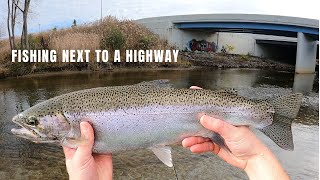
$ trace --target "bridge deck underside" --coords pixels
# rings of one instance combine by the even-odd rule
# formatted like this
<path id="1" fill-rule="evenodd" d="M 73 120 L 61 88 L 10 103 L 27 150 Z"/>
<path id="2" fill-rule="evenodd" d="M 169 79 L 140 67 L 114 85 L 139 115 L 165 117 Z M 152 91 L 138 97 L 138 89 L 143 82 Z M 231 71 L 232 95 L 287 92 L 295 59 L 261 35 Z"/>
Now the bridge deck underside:
<path id="1" fill-rule="evenodd" d="M 256 23 L 249 23 L 229 22 L 175 22 L 176 27 L 180 29 L 189 30 L 198 30 L 218 32 L 226 32 L 247 33 L 273 35 L 291 37 L 297 37 L 297 32 L 301 32 L 308 35 L 316 40 L 320 39 L 319 38 L 319 29 L 315 28 L 299 26 L 279 24 Z"/>

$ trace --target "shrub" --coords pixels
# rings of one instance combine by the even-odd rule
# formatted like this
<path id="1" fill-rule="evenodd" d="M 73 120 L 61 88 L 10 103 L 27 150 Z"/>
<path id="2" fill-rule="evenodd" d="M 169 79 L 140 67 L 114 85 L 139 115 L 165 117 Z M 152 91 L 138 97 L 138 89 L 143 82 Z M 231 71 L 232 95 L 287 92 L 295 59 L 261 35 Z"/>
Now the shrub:
<path id="1" fill-rule="evenodd" d="M 250 59 L 250 56 L 241 54 L 240 56 L 240 60 L 247 61 Z"/>
<path id="2" fill-rule="evenodd" d="M 119 28 L 113 27 L 108 31 L 110 32 L 104 33 L 102 40 L 101 38 L 100 47 L 102 49 L 111 49 L 112 51 L 116 50 L 120 50 L 124 49 L 126 41 L 125 37 L 121 30 Z"/>
<path id="3" fill-rule="evenodd" d="M 29 36 L 29 48 L 33 50 L 35 50 L 48 49 L 49 47 L 49 37 L 47 36 L 45 36 L 41 34 L 36 36 L 30 35 Z"/>
<path id="4" fill-rule="evenodd" d="M 154 41 L 152 36 L 144 36 L 139 40 L 138 44 L 138 48 L 143 50 L 147 50 L 152 48 L 151 47 L 153 46 L 153 41 Z"/>
<path id="5" fill-rule="evenodd" d="M 11 65 L 9 65 L 8 70 L 9 68 L 10 75 L 15 76 L 19 76 L 31 73 L 32 71 L 33 65 L 35 64 L 31 63 L 11 63 Z"/>

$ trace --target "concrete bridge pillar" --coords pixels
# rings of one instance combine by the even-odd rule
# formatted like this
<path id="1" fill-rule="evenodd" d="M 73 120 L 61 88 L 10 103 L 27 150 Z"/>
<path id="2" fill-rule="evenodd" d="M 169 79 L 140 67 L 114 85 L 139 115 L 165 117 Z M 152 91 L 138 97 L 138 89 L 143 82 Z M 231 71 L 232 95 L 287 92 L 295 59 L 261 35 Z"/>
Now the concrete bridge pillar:
<path id="1" fill-rule="evenodd" d="M 293 88 L 293 92 L 296 93 L 304 93 L 302 94 L 307 95 L 312 91 L 315 78 L 315 73 L 311 74 L 295 74 Z"/>
<path id="2" fill-rule="evenodd" d="M 298 32 L 297 45 L 296 63 L 295 70 L 296 73 L 314 73 L 315 71 L 316 61 L 317 45 L 317 41 L 313 39 L 304 33 Z"/>

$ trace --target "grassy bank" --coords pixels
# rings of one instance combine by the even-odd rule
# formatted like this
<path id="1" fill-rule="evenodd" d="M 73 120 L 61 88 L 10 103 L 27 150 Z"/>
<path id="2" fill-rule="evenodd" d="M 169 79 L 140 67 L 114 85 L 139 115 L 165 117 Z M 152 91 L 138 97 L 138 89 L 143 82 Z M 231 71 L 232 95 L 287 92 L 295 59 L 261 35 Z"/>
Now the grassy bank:
<path id="1" fill-rule="evenodd" d="M 114 63 L 110 62 L 106 63 L 97 63 L 96 60 L 95 53 L 90 53 L 90 63 L 61 63 L 61 54 L 62 50 L 83 50 L 85 49 L 93 52 L 97 49 L 106 49 L 112 52 L 116 49 L 122 50 L 131 49 L 141 49 L 145 50 L 150 49 L 174 49 L 174 47 L 170 47 L 166 41 L 161 39 L 146 28 L 130 20 L 119 20 L 113 17 L 107 17 L 101 22 L 90 23 L 79 26 L 74 26 L 71 28 L 59 30 L 55 29 L 45 32 L 29 35 L 29 39 L 30 49 L 35 50 L 47 49 L 57 51 L 57 63 L 11 63 L 11 52 L 8 40 L 4 40 L 0 41 L 0 77 L 13 76 L 18 76 L 38 72 L 46 72 L 68 70 L 91 70 L 95 71 L 120 67 L 131 67 L 142 66 L 146 67 L 190 66 L 190 63 L 180 60 L 176 63 Z M 110 59 L 114 55 L 110 54 Z M 16 42 L 20 41 L 17 37 Z M 19 49 L 19 43 L 16 48 Z"/>

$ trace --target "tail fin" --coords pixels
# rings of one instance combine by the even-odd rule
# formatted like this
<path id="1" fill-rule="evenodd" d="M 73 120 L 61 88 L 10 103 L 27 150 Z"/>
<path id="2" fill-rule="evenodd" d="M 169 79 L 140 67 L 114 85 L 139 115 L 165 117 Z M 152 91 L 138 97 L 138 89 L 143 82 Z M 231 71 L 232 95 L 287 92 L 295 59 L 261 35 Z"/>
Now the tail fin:
<path id="1" fill-rule="evenodd" d="M 294 150 L 293 138 L 291 128 L 292 120 L 294 119 L 275 114 L 277 115 L 274 116 L 273 122 L 271 125 L 267 126 L 259 130 L 262 132 L 278 145 L 280 147 L 286 150 Z"/>
<path id="2" fill-rule="evenodd" d="M 293 140 L 292 136 L 291 125 L 293 120 L 297 115 L 299 111 L 301 104 L 303 95 L 301 93 L 297 93 L 295 94 L 288 95 L 286 96 L 282 96 L 277 98 L 269 99 L 268 102 L 273 105 L 274 109 L 275 109 L 275 113 L 272 124 L 260 130 L 272 140 L 280 147 L 286 150 L 293 150 L 294 148 Z"/>

